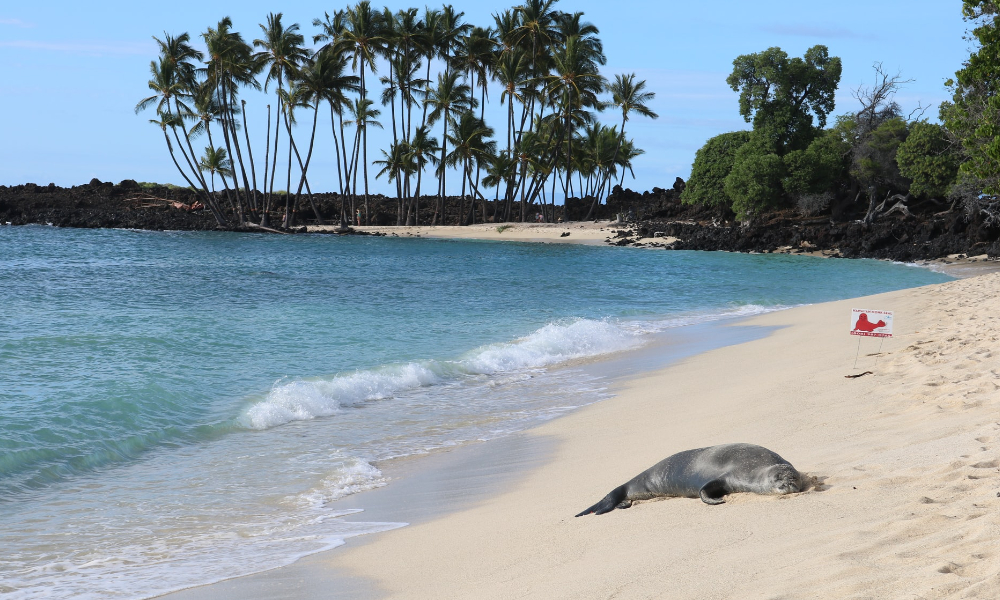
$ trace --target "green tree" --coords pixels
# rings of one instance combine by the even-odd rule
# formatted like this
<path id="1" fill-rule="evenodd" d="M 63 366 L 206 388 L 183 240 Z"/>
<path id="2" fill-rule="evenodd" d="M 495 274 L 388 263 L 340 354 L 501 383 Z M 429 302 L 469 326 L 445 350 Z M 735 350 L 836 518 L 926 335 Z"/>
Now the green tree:
<path id="1" fill-rule="evenodd" d="M 942 116 L 946 128 L 953 133 L 961 144 L 965 156 L 961 168 L 962 172 L 981 181 L 984 193 L 993 195 L 1000 194 L 1000 5 L 994 0 L 963 0 L 963 17 L 974 25 L 969 36 L 977 45 L 964 65 L 948 83 L 953 93 L 953 102 L 942 106 Z"/>
<path id="2" fill-rule="evenodd" d="M 750 141 L 738 149 L 735 154 L 731 171 L 725 178 L 724 187 L 727 196 L 732 199 L 732 209 L 738 220 L 742 221 L 751 219 L 762 210 L 777 207 L 782 197 L 782 180 L 785 175 L 785 167 L 782 159 L 765 140 L 752 135 Z"/>
<path id="3" fill-rule="evenodd" d="M 282 13 L 269 13 L 266 24 L 259 24 L 265 37 L 253 40 L 253 46 L 262 49 L 253 57 L 268 69 L 264 87 L 265 91 L 272 80 L 277 83 L 278 108 L 275 118 L 275 127 L 274 154 L 270 167 L 270 186 L 268 186 L 267 159 L 265 157 L 265 196 L 261 224 L 267 227 L 270 223 L 270 215 L 277 161 L 280 128 L 282 117 L 286 116 L 286 125 L 288 121 L 283 101 L 284 86 L 293 76 L 296 70 L 308 57 L 308 52 L 304 47 L 304 37 L 298 33 L 299 27 L 297 23 L 286 27 L 282 24 Z"/>
<path id="4" fill-rule="evenodd" d="M 750 131 L 737 131 L 718 135 L 708 140 L 702 148 L 697 151 L 690 176 L 681 197 L 683 203 L 713 206 L 723 206 L 727 208 L 732 205 L 732 200 L 725 191 L 725 181 L 733 167 L 737 151 L 750 141 Z"/>
<path id="5" fill-rule="evenodd" d="M 791 58 L 777 46 L 762 52 L 739 56 L 733 61 L 734 68 L 726 82 L 740 94 L 740 113 L 748 123 L 752 123 L 755 131 L 766 137 L 780 156 L 794 149 L 805 149 L 816 135 L 817 129 L 825 127 L 827 116 L 834 110 L 834 96 L 840 80 L 842 68 L 840 57 L 830 57 L 826 46 L 818 45 L 809 49 L 802 58 Z"/>
<path id="6" fill-rule="evenodd" d="M 221 106 L 219 113 L 224 140 L 229 156 L 235 158 L 239 165 L 243 181 L 247 207 L 253 214 L 258 210 L 256 192 L 256 175 L 251 146 L 245 124 L 245 112 L 241 101 L 237 110 L 238 91 L 240 87 L 249 87 L 259 91 L 261 87 L 255 78 L 264 65 L 254 58 L 251 46 L 245 42 L 239 33 L 232 31 L 232 22 L 227 16 L 218 22 L 216 28 L 209 28 L 202 35 L 208 50 L 208 59 L 205 70 L 206 85 Z M 252 187 L 247 175 L 242 150 L 237 132 L 238 127 L 234 117 L 242 111 L 244 115 L 244 131 L 252 178 Z M 238 213 L 241 225 L 244 220 L 244 202 L 236 185 Z M 210 137 L 210 145 L 214 145 Z"/>
<path id="7" fill-rule="evenodd" d="M 419 203 L 423 170 L 428 163 L 437 164 L 436 152 L 439 148 L 436 138 L 430 137 L 427 126 L 421 126 L 416 129 L 407 147 L 406 159 L 412 164 L 417 174 L 417 179 L 415 193 L 410 202 L 407 211 L 406 225 L 419 224 Z"/>
<path id="8" fill-rule="evenodd" d="M 625 126 L 629 118 L 630 112 L 656 120 L 659 116 L 646 105 L 655 98 L 655 92 L 646 91 L 646 80 L 635 81 L 635 73 L 625 75 L 621 74 L 615 76 L 615 80 L 610 84 L 609 89 L 612 95 L 612 104 L 620 109 L 622 113 L 622 118 L 620 138 L 620 144 L 625 142 Z M 601 189 L 596 192 L 594 202 L 585 220 L 588 220 L 606 185 L 607 178 Z M 617 147 L 611 160 L 612 165 L 617 160 L 618 149 Z M 605 173 L 610 177 L 611 171 L 606 169 Z"/>
<path id="9" fill-rule="evenodd" d="M 219 175 L 225 184 L 225 178 L 233 176 L 232 163 L 223 147 L 215 148 L 210 146 L 206 147 L 204 156 L 200 159 L 199 168 L 204 172 L 210 173 L 211 185 L 211 192 L 215 195 L 215 176 Z"/>
<path id="10" fill-rule="evenodd" d="M 811 143 L 807 149 L 791 151 L 783 157 L 786 173 L 782 183 L 783 190 L 792 197 L 799 197 L 810 194 L 817 194 L 833 191 L 838 184 L 846 179 L 851 147 L 838 135 L 832 131 L 825 131 Z"/>
<path id="11" fill-rule="evenodd" d="M 875 207 L 877 199 L 884 190 L 887 197 L 893 193 L 908 193 L 910 182 L 900 171 L 896 158 L 899 147 L 906 140 L 908 133 L 907 123 L 900 117 L 895 117 L 885 121 L 874 130 L 859 140 L 854 147 L 850 174 L 859 183 L 863 190 L 867 190 L 869 198 L 869 209 L 864 221 L 871 222 L 877 217 Z"/>
<path id="12" fill-rule="evenodd" d="M 461 196 L 462 206 L 459 214 L 464 213 L 464 203 L 466 186 L 467 182 L 473 195 L 469 214 L 461 224 L 469 225 L 474 217 L 475 196 L 482 198 L 477 185 L 473 180 L 471 175 L 473 166 L 487 165 L 496 151 L 496 142 L 490 139 L 494 134 L 494 130 L 470 111 L 465 111 L 457 118 L 452 118 L 450 122 L 451 132 L 446 139 L 453 144 L 453 151 L 446 157 L 447 165 L 452 166 L 461 166 L 463 176 Z"/>
<path id="13" fill-rule="evenodd" d="M 359 98 L 350 107 L 351 119 L 344 124 L 356 126 L 355 140 L 352 153 L 353 173 L 353 186 L 352 197 L 357 195 L 358 161 L 363 161 L 363 169 L 365 174 L 364 189 L 365 222 L 370 224 L 367 170 L 367 152 L 363 144 L 368 127 L 383 128 L 381 123 L 377 120 L 381 113 L 374 105 L 373 101 L 363 98 Z"/>
<path id="14" fill-rule="evenodd" d="M 912 195 L 934 198 L 943 198 L 947 196 L 950 187 L 956 180 L 960 164 L 960 159 L 951 143 L 945 130 L 941 125 L 924 122 L 916 122 L 911 124 L 908 135 L 896 150 L 896 161 L 901 175 L 912 181 L 909 190 Z"/>
<path id="15" fill-rule="evenodd" d="M 469 111 L 477 105 L 476 101 L 471 95 L 471 87 L 459 82 L 459 72 L 446 72 L 438 75 L 438 85 L 430 91 L 426 99 L 426 104 L 433 109 L 428 116 L 428 124 L 432 125 L 441 119 L 443 123 L 441 153 L 439 168 L 439 177 L 438 208 L 441 212 L 442 224 L 443 218 L 446 176 L 445 165 L 447 157 L 447 143 L 448 137 L 447 128 L 452 113 Z M 432 225 L 437 223 L 436 218 Z"/>

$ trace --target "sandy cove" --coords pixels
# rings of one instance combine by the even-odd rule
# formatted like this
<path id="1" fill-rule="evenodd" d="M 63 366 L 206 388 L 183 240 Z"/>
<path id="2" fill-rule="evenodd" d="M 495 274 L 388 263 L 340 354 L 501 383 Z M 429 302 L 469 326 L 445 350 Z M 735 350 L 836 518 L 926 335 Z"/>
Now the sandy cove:
<path id="1" fill-rule="evenodd" d="M 786 310 L 749 319 L 738 325 L 774 328 L 765 338 L 700 354 L 626 382 L 613 398 L 584 408 L 508 440 L 477 444 L 416 461 L 438 464 L 374 491 L 340 501 L 370 509 L 356 519 L 408 520 L 411 526 L 350 540 L 346 547 L 303 559 L 291 567 L 176 594 L 176 598 L 555 598 L 788 599 L 811 598 L 1000 598 L 1000 333 L 1000 272 L 943 284 Z M 611 490 L 663 458 L 680 450 L 730 442 L 752 442 L 775 450 L 816 483 L 804 493 L 778 497 L 738 494 L 719 507 L 679 498 L 643 502 L 602 516 L 572 517 Z M 447 487 L 469 496 L 429 518 L 404 514 L 392 517 L 372 504 L 379 492 L 413 497 L 415 503 L 433 501 L 433 488 Z M 884 342 L 864 338 L 856 368 L 857 338 L 847 334 L 851 307 L 895 310 L 895 337 Z"/>
<path id="2" fill-rule="evenodd" d="M 529 436 L 556 440 L 551 458 L 474 507 L 367 539 L 360 545 L 325 554 L 318 565 L 370 579 L 387 598 L 1000 598 L 1000 497 L 1000 425 L 996 409 L 1000 403 L 1000 274 L 990 274 L 945 284 L 793 309 L 750 319 L 747 324 L 779 328 L 764 339 L 707 352 L 627 384 L 617 396 L 530 431 Z M 598 517 L 572 517 L 618 485 L 668 455 L 681 450 L 734 441 L 758 443 L 776 451 L 819 482 L 811 491 L 783 497 L 738 494 L 719 507 L 688 499 L 648 501 Z M 851 307 L 895 309 L 896 338 L 886 341 L 878 358 L 878 342 L 864 339 L 857 367 L 853 368 L 858 339 L 846 334 Z M 853 379 L 844 376 L 870 370 L 875 374 Z"/>
<path id="3" fill-rule="evenodd" d="M 354 226 L 356 230 L 371 233 L 379 233 L 392 236 L 457 239 L 476 239 L 480 240 L 586 244 L 591 245 L 605 245 L 609 239 L 614 239 L 617 230 L 631 230 L 630 226 L 607 221 L 598 222 L 546 223 L 528 223 L 480 224 L 465 226 Z M 337 226 L 308 226 L 307 232 L 323 232 L 336 230 Z M 674 238 L 656 238 L 657 243 L 670 243 Z M 653 242 L 653 238 L 635 240 L 641 243 Z"/>

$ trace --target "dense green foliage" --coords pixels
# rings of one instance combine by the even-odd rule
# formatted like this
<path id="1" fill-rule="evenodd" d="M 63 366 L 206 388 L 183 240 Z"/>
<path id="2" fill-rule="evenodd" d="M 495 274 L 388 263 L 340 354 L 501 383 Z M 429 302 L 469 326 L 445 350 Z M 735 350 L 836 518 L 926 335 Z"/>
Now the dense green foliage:
<path id="1" fill-rule="evenodd" d="M 821 134 L 804 150 L 794 150 L 783 157 L 786 175 L 782 182 L 783 190 L 791 197 L 797 197 L 809 194 L 817 194 L 834 190 L 846 177 L 850 147 L 835 131 L 826 131 Z"/>
<path id="2" fill-rule="evenodd" d="M 971 24 L 969 39 L 976 43 L 968 59 L 949 83 L 954 99 L 940 107 L 941 124 L 905 117 L 893 97 L 905 81 L 884 71 L 880 62 L 874 65 L 874 85 L 853 90 L 860 106 L 856 111 L 840 114 L 832 128 L 823 130 L 834 107 L 834 95 L 841 75 L 841 61 L 822 46 L 811 47 L 802 58 L 790 58 L 779 47 L 737 57 L 727 82 L 739 95 L 740 113 L 753 127 L 751 132 L 727 133 L 710 139 L 697 153 L 683 201 L 728 209 L 739 220 L 749 220 L 761 211 L 796 206 L 806 215 L 828 209 L 832 201 L 851 204 L 867 199 L 866 223 L 893 210 L 908 215 L 907 201 L 932 201 L 931 206 L 940 205 L 943 198 L 965 202 L 967 214 L 982 214 L 1000 224 L 1000 47 L 1000 7 L 996 0 L 963 0 L 963 15 Z"/>
<path id="3" fill-rule="evenodd" d="M 909 190 L 912 195 L 935 198 L 942 198 L 946 196 L 951 185 L 955 182 L 960 165 L 959 157 L 954 151 L 945 130 L 941 125 L 924 122 L 914 122 L 910 127 L 907 138 L 898 146 L 896 153 L 896 161 L 902 176 L 911 180 Z"/>
<path id="4" fill-rule="evenodd" d="M 782 181 L 785 172 L 782 157 L 775 153 L 771 147 L 759 140 L 754 140 L 752 135 L 751 140 L 737 151 L 732 169 L 725 179 L 725 190 L 728 197 L 732 199 L 732 210 L 740 220 L 752 217 L 756 212 L 776 206 L 781 199 Z"/>
<path id="5" fill-rule="evenodd" d="M 970 38 L 978 44 L 962 68 L 956 72 L 955 79 L 948 82 L 953 91 L 953 102 L 942 106 L 941 113 L 945 126 L 961 145 L 965 157 L 960 167 L 963 173 L 980 181 L 984 192 L 995 195 L 1000 193 L 1000 7 L 995 0 L 963 0 L 963 16 L 974 24 Z"/>
<path id="6" fill-rule="evenodd" d="M 472 222 L 478 199 L 485 219 L 486 201 L 479 186 L 498 187 L 492 207 L 494 220 L 523 220 L 534 202 L 554 212 L 556 184 L 565 196 L 606 198 L 618 174 L 631 169 L 631 161 L 642 153 L 624 134 L 629 115 L 658 116 L 646 106 L 655 96 L 632 74 L 617 75 L 611 85 L 599 71 L 606 61 L 597 26 L 583 20 L 583 14 L 556 11 L 557 0 L 532 0 L 495 14 L 492 28 L 463 23 L 464 14 L 448 4 L 439 9 L 377 10 L 368 0 L 313 20 L 315 48 L 309 48 L 298 24 L 286 24 L 281 13 L 269 14 L 256 39 L 248 43 L 227 17 L 201 35 L 207 52 L 195 49 L 187 33 L 158 40 L 161 56 L 151 64 L 150 96 L 137 103 L 136 112 L 152 107 L 174 165 L 223 225 L 229 219 L 213 189 L 216 178 L 221 179 L 226 198 L 240 224 L 254 220 L 269 226 L 269 216 L 277 204 L 276 181 L 285 187 L 283 227 L 294 225 L 303 188 L 312 202 L 308 178 L 321 106 L 329 109 L 337 175 L 345 214 L 354 215 L 359 196 L 367 219 L 369 190 L 368 129 L 392 127 L 392 142 L 372 164 L 398 191 L 397 224 L 416 223 L 425 170 L 433 166 L 437 184 L 433 223 L 443 223 L 448 171 L 459 173 L 463 205 L 471 191 L 470 210 L 459 222 Z M 265 130 L 262 171 L 259 145 L 255 159 L 241 93 L 246 88 L 276 95 Z M 500 87 L 499 101 L 508 108 L 503 141 L 493 140 L 495 130 L 484 121 L 489 86 L 494 83 Z M 599 124 L 595 114 L 613 106 L 621 110 L 621 126 Z M 196 154 L 192 140 L 204 134 L 210 140 L 204 157 Z M 303 114 L 308 118 L 304 128 L 296 127 Z M 520 201 L 520 215 L 513 212 L 514 200 Z"/>
<path id="7" fill-rule="evenodd" d="M 733 63 L 733 71 L 726 80 L 731 88 L 740 93 L 740 113 L 748 123 L 752 123 L 755 134 L 765 138 L 778 154 L 783 155 L 788 151 L 805 148 L 815 136 L 815 127 L 824 128 L 828 114 L 834 110 L 834 97 L 842 72 L 841 60 L 837 57 L 830 57 L 826 46 L 818 45 L 809 49 L 802 58 L 791 58 L 777 46 L 758 53 L 738 56 Z"/>
<path id="8" fill-rule="evenodd" d="M 733 200 L 725 193 L 725 180 L 732 168 L 737 151 L 750 140 L 750 132 L 738 131 L 718 135 L 708 140 L 704 146 L 697 151 L 691 174 L 682 195 L 682 199 L 685 203 L 715 206 L 721 205 L 730 206 Z"/>

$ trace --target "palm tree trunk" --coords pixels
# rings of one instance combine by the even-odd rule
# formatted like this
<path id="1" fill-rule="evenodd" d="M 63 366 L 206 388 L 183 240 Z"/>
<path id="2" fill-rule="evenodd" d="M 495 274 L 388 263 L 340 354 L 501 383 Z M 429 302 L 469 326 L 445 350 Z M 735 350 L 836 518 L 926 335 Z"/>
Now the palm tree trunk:
<path id="1" fill-rule="evenodd" d="M 251 204 L 251 212 L 256 213 L 259 207 L 257 199 L 257 183 L 254 162 L 252 152 L 252 147 L 250 143 L 245 107 L 245 99 L 242 104 L 243 127 L 251 169 L 252 187 L 250 192 Z"/>
<path id="2" fill-rule="evenodd" d="M 260 220 L 261 227 L 270 227 L 270 220 L 269 216 L 270 206 L 270 195 L 268 191 L 268 167 L 270 163 L 270 137 L 271 125 L 270 121 L 271 111 L 271 107 L 269 103 L 267 106 L 268 111 L 267 122 L 267 134 L 265 148 L 266 149 L 265 158 L 263 188 L 263 208 Z"/>
<path id="3" fill-rule="evenodd" d="M 286 196 L 285 211 L 283 219 L 283 227 L 287 228 L 292 226 L 292 218 L 290 202 L 292 197 L 291 188 L 291 178 L 292 156 L 294 144 L 287 111 L 290 107 L 286 106 L 286 111 L 284 119 L 289 137 L 289 142 L 286 181 Z"/>
<path id="4" fill-rule="evenodd" d="M 228 120 L 230 111 L 224 85 L 222 85 L 222 96 L 223 108 L 222 127 L 226 149 L 231 160 L 234 155 L 230 141 L 229 128 Z M 236 203 L 239 207 L 234 211 L 237 217 L 239 226 L 244 225 L 244 216 L 242 208 L 242 204 L 237 185 L 236 194 Z M 232 200 L 229 196 L 229 190 L 224 177 L 223 182 L 226 189 L 226 196 L 232 206 Z M 214 144 L 209 137 L 210 144 Z M 214 173 L 213 175 L 213 187 L 214 185 Z"/>
<path id="5" fill-rule="evenodd" d="M 190 179 L 177 160 L 171 143 L 165 127 L 162 128 L 166 143 L 173 162 L 178 171 L 189 185 L 199 197 L 202 197 L 204 203 L 211 211 L 219 226 L 226 226 L 227 224 L 223 215 L 215 209 L 214 203 L 210 202 L 207 196 L 202 196 L 202 192 L 198 188 Z"/>
<path id="6" fill-rule="evenodd" d="M 275 127 L 274 154 L 272 160 L 270 178 L 270 187 L 267 192 L 267 205 L 270 210 L 273 200 L 273 192 L 276 169 L 280 131 L 281 116 L 284 110 L 280 95 L 282 89 L 280 84 L 281 80 L 280 71 L 278 79 L 279 83 L 278 89 L 279 93 L 278 98 L 278 109 L 276 114 Z"/>
<path id="7" fill-rule="evenodd" d="M 301 166 L 301 176 L 296 193 L 296 198 L 295 203 L 297 208 L 302 188 L 307 181 L 307 172 L 310 164 L 314 146 L 315 135 L 318 121 L 318 113 L 320 101 L 317 97 L 314 113 L 314 118 L 308 151 L 305 164 Z M 323 220 L 315 204 L 310 191 L 309 196 L 310 204 L 313 210 L 319 225 L 324 225 Z M 295 153 L 298 155 L 297 148 Z"/>
<path id="8" fill-rule="evenodd" d="M 341 215 L 340 224 L 344 225 L 344 200 L 345 196 L 344 192 L 343 173 L 341 158 L 340 142 L 338 140 L 334 107 L 332 102 L 330 103 L 331 131 L 333 136 L 336 155 L 338 182 L 338 187 L 340 191 L 340 209 Z"/>
<path id="9" fill-rule="evenodd" d="M 444 213 L 445 203 L 446 166 L 445 161 L 447 150 L 447 124 L 449 113 L 447 106 L 444 113 L 442 144 L 442 151 L 440 165 L 441 172 L 440 176 L 439 201 L 441 216 L 440 222 L 443 226 L 445 217 Z"/>

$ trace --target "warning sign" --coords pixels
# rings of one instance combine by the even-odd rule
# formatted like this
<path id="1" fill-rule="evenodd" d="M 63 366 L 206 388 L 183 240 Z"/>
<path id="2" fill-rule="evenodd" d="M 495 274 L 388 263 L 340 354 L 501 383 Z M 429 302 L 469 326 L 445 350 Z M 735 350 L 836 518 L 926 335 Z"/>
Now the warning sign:
<path id="1" fill-rule="evenodd" d="M 893 323 L 893 311 L 858 309 L 852 309 L 851 324 L 850 334 L 859 336 L 880 337 L 892 337 Z"/>

